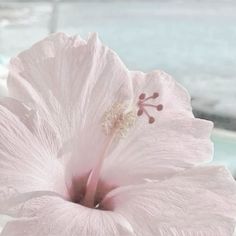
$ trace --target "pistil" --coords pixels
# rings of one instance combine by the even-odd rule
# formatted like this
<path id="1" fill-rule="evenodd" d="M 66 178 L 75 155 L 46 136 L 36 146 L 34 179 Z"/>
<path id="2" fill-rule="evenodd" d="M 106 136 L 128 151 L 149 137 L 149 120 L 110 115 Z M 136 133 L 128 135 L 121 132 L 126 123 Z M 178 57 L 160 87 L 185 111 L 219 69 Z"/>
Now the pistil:
<path id="1" fill-rule="evenodd" d="M 141 95 L 140 93 L 138 104 L 137 102 L 138 110 L 137 115 L 140 116 L 144 113 L 148 118 L 149 124 L 151 124 L 155 122 L 155 118 L 149 114 L 146 108 L 149 107 L 154 108 L 158 111 L 164 110 L 163 109 L 163 105 L 161 104 L 155 105 L 147 103 L 146 102 L 151 99 L 155 99 L 159 97 L 159 93 L 155 92 L 154 91 L 153 95 L 146 98 L 146 94 L 142 93 Z"/>
<path id="2" fill-rule="evenodd" d="M 109 137 L 107 140 L 95 166 L 92 170 L 89 176 L 86 188 L 86 191 L 82 204 L 83 205 L 90 208 L 94 208 L 95 206 L 95 200 L 97 188 L 99 181 L 100 174 L 102 167 L 103 163 L 111 146 L 114 140 L 115 136 L 115 131 L 113 134 L 109 135 Z"/>
<path id="3" fill-rule="evenodd" d="M 104 161 L 107 156 L 111 146 L 113 142 L 126 135 L 128 131 L 134 124 L 136 118 L 135 114 L 132 110 L 128 112 L 125 105 L 120 103 L 114 103 L 110 109 L 105 112 L 103 118 L 102 123 L 102 127 L 104 132 L 107 137 L 102 150 L 99 156 L 94 168 L 92 169 L 87 182 L 85 195 L 81 204 L 87 207 L 95 208 L 95 199 L 101 171 Z"/>
<path id="4" fill-rule="evenodd" d="M 110 148 L 114 141 L 122 137 L 125 137 L 130 128 L 134 125 L 136 118 L 135 112 L 133 110 L 127 109 L 127 105 L 120 103 L 114 103 L 111 108 L 106 111 L 103 116 L 102 123 L 101 125 L 104 132 L 107 137 L 102 150 L 93 169 L 91 171 L 87 182 L 85 194 L 81 204 L 87 207 L 96 208 L 95 203 L 96 205 L 96 195 L 101 171 L 104 161 L 108 155 Z M 160 111 L 164 108 L 162 104 L 154 105 L 146 102 L 149 100 L 153 100 L 159 97 L 159 93 L 154 92 L 152 96 L 146 97 L 146 94 L 142 93 L 139 97 L 139 101 L 137 102 L 138 110 L 137 115 L 140 116 L 144 113 L 148 118 L 149 123 L 151 124 L 155 122 L 155 118 L 149 114 L 146 108 L 154 108 L 158 111 Z"/>

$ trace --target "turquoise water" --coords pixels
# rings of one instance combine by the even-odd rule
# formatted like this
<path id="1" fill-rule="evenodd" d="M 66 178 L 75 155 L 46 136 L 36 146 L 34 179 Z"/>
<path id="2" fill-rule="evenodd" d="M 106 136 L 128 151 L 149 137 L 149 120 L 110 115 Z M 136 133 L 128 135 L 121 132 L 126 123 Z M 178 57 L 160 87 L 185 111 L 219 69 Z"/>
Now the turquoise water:
<path id="1" fill-rule="evenodd" d="M 220 133 L 216 132 L 213 133 L 212 138 L 212 139 L 214 143 L 214 147 L 215 151 L 214 156 L 214 162 L 217 163 L 226 165 L 231 171 L 234 176 L 236 177 L 236 133 L 230 135 L 225 131 L 221 131 Z"/>

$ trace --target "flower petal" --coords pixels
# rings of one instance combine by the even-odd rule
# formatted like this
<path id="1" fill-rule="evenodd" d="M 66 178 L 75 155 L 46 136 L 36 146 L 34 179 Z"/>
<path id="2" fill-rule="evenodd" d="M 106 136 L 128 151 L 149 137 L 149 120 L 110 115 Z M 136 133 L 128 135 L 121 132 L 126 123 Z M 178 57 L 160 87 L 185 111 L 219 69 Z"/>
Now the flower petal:
<path id="1" fill-rule="evenodd" d="M 133 229 L 127 220 L 119 214 L 117 213 L 106 211 L 101 211 L 84 207 L 80 205 L 68 202 L 58 197 L 39 197 L 31 200 L 22 205 L 19 215 L 20 219 L 9 222 L 3 230 L 1 236 L 17 236 L 21 235 L 28 236 L 43 236 L 47 235 L 68 236 L 73 236 L 82 235 L 91 236 L 98 235 L 96 236 L 112 235 L 116 236 L 125 235 L 132 235 Z"/>
<path id="2" fill-rule="evenodd" d="M 7 97 L 5 97 L 0 99 L 0 105 L 4 106 L 5 107 L 18 118 L 33 135 L 36 136 L 41 145 L 50 153 L 49 156 L 51 156 L 56 157 L 61 147 L 62 140 L 60 135 L 57 131 L 57 129 L 55 126 L 51 126 L 46 120 L 39 116 L 38 111 L 29 107 L 17 100 L 13 98 Z"/>
<path id="3" fill-rule="evenodd" d="M 235 219 L 236 215 L 236 184 L 229 172 L 222 167 L 200 167 L 184 171 L 169 179 L 162 181 L 140 185 L 130 186 L 118 188 L 114 190 L 105 198 L 102 204 L 106 209 L 111 209 L 115 212 L 119 213 L 129 220 L 134 229 L 136 235 L 153 235 L 157 236 L 178 235 L 189 235 L 220 236 L 233 235 L 234 229 L 236 225 Z"/>
<path id="4" fill-rule="evenodd" d="M 106 161 L 105 165 L 103 169 L 101 178 L 106 182 L 116 185 L 131 184 L 143 182 L 146 179 L 164 179 L 185 168 L 211 160 L 212 158 L 213 145 L 209 138 L 212 127 L 212 123 L 207 121 L 193 118 L 187 118 L 185 119 L 171 119 L 161 122 L 156 126 L 150 129 L 140 127 L 139 129 L 135 130 L 126 138 L 122 140 Z M 119 173 L 129 173 L 126 175 L 122 175 Z"/>
<path id="5" fill-rule="evenodd" d="M 114 52 L 103 45 L 99 40 L 96 35 L 92 35 L 87 42 L 77 37 L 69 37 L 62 33 L 58 33 L 47 38 L 33 46 L 32 48 L 22 53 L 16 58 L 11 61 L 10 74 L 8 80 L 10 95 L 24 102 L 31 107 L 36 107 L 40 115 L 46 119 L 52 126 L 56 126 L 62 138 L 62 146 L 61 155 L 72 150 L 72 156 L 73 162 L 69 165 L 72 169 L 76 166 L 76 173 L 88 172 L 104 147 L 107 138 L 102 129 L 102 118 L 105 112 L 116 102 L 125 102 L 131 100 L 133 96 L 132 86 L 129 74 L 129 72 Z"/>
<path id="6" fill-rule="evenodd" d="M 48 143 L 51 139 L 47 139 L 51 134 L 51 129 L 39 120 L 35 122 L 34 117 L 31 112 L 26 109 L 23 104 L 10 99 L 0 101 L 0 204 L 15 196 L 19 194 L 34 191 L 54 191 L 60 194 L 65 195 L 67 191 L 65 185 L 63 165 L 56 159 L 56 154 L 54 150 L 55 146 L 52 142 Z M 12 114 L 11 110 L 16 104 L 17 106 L 16 114 Z"/>

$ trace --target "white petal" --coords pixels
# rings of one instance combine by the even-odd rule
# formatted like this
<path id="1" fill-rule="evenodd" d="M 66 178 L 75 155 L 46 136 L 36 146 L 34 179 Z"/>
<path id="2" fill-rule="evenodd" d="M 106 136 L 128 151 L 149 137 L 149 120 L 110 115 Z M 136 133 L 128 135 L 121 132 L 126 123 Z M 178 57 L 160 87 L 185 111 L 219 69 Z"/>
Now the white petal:
<path id="1" fill-rule="evenodd" d="M 137 235 L 144 235 L 167 236 L 171 235 L 180 236 L 184 235 L 189 236 L 196 236 L 200 235 L 207 236 L 232 236 L 236 225 L 235 221 L 236 215 L 236 184 L 229 172 L 222 167 L 203 167 L 185 171 L 167 180 L 154 183 L 132 186 L 118 188 L 109 194 L 103 202 L 105 208 L 110 209 L 121 214 L 131 222 Z"/>
<path id="2" fill-rule="evenodd" d="M 12 197 L 16 197 L 19 193 L 25 193 L 35 191 L 54 191 L 63 195 L 65 195 L 67 191 L 65 186 L 64 171 L 62 166 L 55 157 L 54 149 L 49 147 L 51 145 L 45 141 L 46 134 L 50 135 L 50 131 L 49 133 L 42 132 L 44 136 L 40 136 L 41 127 L 36 125 L 29 113 L 23 113 L 22 111 L 26 112 L 23 106 L 18 106 L 19 110 L 16 110 L 16 114 L 13 114 L 10 110 L 15 104 L 9 104 L 5 101 L 0 103 L 0 183 L 0 208 L 5 207 L 6 201 Z M 5 106 L 2 105 L 4 102 Z"/>
<path id="3" fill-rule="evenodd" d="M 212 159 L 213 146 L 209 137 L 212 127 L 212 123 L 202 120 L 193 118 L 179 119 L 171 119 L 159 123 L 153 128 L 142 126 L 134 130 L 128 137 L 123 140 L 121 140 L 118 146 L 107 159 L 102 174 L 102 179 L 116 185 L 139 183 L 147 179 L 164 179 L 187 167 L 188 167 L 203 163 Z M 119 173 L 128 173 L 122 175 Z"/>
<path id="4" fill-rule="evenodd" d="M 102 118 L 105 112 L 116 102 L 126 102 L 132 100 L 133 94 L 129 72 L 114 52 L 103 45 L 98 39 L 96 35 L 92 35 L 87 42 L 77 37 L 70 37 L 60 33 L 51 36 L 33 46 L 32 48 L 22 53 L 16 58 L 11 61 L 10 74 L 8 80 L 10 95 L 37 109 L 40 115 L 46 119 L 52 126 L 56 126 L 62 138 L 62 147 L 61 154 L 65 154 L 68 150 L 72 151 L 73 161 L 69 166 L 73 169 L 76 165 L 76 172 L 82 174 L 81 172 L 88 172 L 99 155 L 107 138 L 102 129 Z"/>
<path id="5" fill-rule="evenodd" d="M 112 235 L 116 236 L 120 235 L 125 236 L 132 235 L 133 229 L 127 220 L 119 214 L 113 212 L 90 209 L 64 200 L 56 197 L 43 197 L 39 198 L 36 198 L 29 201 L 22 205 L 20 213 L 19 213 L 22 218 L 8 223 L 0 236 L 17 236 L 21 235 L 28 236 L 43 236 L 47 235 L 68 236 L 79 236 L 77 235 L 96 236 Z"/>
<path id="6" fill-rule="evenodd" d="M 7 97 L 5 97 L 0 99 L 0 105 L 4 106 L 5 107 L 19 119 L 34 136 L 36 136 L 41 145 L 51 154 L 48 156 L 56 157 L 61 147 L 62 139 L 55 126 L 51 126 L 42 116 L 40 117 L 37 111 L 38 110 L 32 109 L 19 101 L 13 98 Z"/>

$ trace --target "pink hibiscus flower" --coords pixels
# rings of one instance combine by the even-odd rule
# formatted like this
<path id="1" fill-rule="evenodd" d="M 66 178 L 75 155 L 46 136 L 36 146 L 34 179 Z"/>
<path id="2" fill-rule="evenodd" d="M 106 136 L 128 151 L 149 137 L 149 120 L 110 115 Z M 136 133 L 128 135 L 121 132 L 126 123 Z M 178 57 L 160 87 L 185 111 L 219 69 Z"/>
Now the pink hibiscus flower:
<path id="1" fill-rule="evenodd" d="M 194 118 L 188 93 L 167 74 L 161 71 L 156 71 L 146 74 L 135 71 L 129 71 L 114 52 L 105 46 L 93 35 L 86 41 L 78 37 L 69 37 L 60 32 L 45 39 L 19 55 L 11 61 L 8 83 L 9 97 L 1 99 L 0 108 L 0 212 L 14 217 L 3 229 L 1 236 L 124 236 L 129 235 L 146 236 L 230 236 L 234 233 L 236 212 L 236 185 L 231 175 L 224 167 L 201 165 L 212 159 L 212 144 L 209 137 L 212 127 L 212 122 Z"/>

